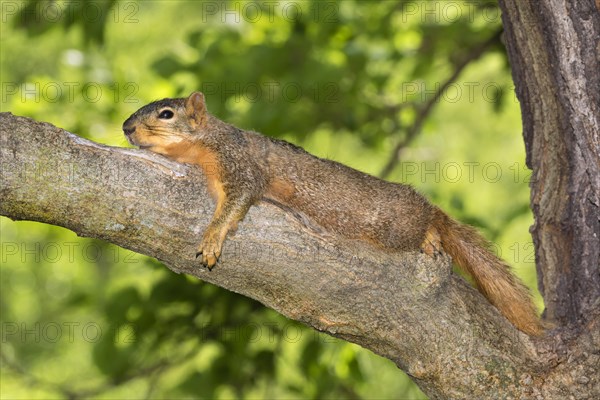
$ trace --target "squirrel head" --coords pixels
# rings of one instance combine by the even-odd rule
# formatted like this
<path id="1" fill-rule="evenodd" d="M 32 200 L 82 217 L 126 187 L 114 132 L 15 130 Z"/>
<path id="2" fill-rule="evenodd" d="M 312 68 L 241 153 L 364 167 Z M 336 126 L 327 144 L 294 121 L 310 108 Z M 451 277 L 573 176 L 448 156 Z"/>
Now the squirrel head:
<path id="1" fill-rule="evenodd" d="M 195 92 L 186 98 L 168 98 L 153 102 L 141 108 L 130 116 L 123 124 L 123 131 L 128 141 L 133 145 L 159 153 L 167 155 L 170 147 L 176 145 L 180 146 L 195 139 L 201 139 L 209 117 L 204 96 L 201 92 Z"/>

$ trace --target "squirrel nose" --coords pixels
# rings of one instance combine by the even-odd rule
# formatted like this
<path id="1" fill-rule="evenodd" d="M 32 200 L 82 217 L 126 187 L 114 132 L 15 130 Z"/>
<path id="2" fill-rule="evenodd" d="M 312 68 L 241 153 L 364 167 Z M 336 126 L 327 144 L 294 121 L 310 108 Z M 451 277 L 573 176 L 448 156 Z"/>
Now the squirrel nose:
<path id="1" fill-rule="evenodd" d="M 125 134 L 126 135 L 128 136 L 134 133 L 136 129 L 135 125 L 129 126 L 126 124 L 123 125 L 123 130 Z"/>

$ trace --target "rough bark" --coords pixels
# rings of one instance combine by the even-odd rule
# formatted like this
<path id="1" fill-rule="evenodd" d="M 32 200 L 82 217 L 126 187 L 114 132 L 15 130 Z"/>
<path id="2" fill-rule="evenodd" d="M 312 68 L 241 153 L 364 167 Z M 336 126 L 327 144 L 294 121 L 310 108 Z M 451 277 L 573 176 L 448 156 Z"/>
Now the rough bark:
<path id="1" fill-rule="evenodd" d="M 536 219 L 531 231 L 534 239 L 539 286 L 545 300 L 547 318 L 562 326 L 584 324 L 591 312 L 600 307 L 600 72 L 600 13 L 593 0 L 572 1 L 566 0 L 547 0 L 535 1 L 503 0 L 501 4 L 508 52 L 523 117 L 527 164 L 533 171 L 531 182 L 531 204 Z"/>
<path id="2" fill-rule="evenodd" d="M 145 151 L 116 148 L 99 145 L 50 125 L 2 112 L 0 116 L 2 178 L 0 214 L 16 219 L 28 219 L 67 227 L 80 235 L 99 238 L 156 258 L 175 271 L 189 274 L 256 299 L 289 317 L 336 336 L 356 343 L 392 360 L 410 375 L 430 398 L 530 397 L 537 394 L 581 397 L 581 393 L 599 392 L 598 350 L 600 341 L 599 317 L 592 319 L 590 329 L 578 336 L 567 332 L 535 340 L 516 330 L 480 294 L 451 272 L 449 259 L 442 257 L 436 260 L 419 253 L 382 253 L 360 243 L 316 235 L 287 213 L 267 203 L 253 207 L 236 234 L 226 242 L 222 262 L 211 272 L 199 267 L 194 255 L 197 242 L 211 215 L 213 205 L 207 196 L 201 171 Z M 568 374 L 556 373 L 566 367 Z M 575 380 L 569 373 L 579 371 Z"/>

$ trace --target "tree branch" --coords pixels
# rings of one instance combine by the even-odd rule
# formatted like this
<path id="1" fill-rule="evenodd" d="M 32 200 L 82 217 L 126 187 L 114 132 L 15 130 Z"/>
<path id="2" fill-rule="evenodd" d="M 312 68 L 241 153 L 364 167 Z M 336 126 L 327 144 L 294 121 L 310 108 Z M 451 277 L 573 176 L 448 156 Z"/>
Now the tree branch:
<path id="1" fill-rule="evenodd" d="M 28 219 L 67 227 L 82 236 L 96 237 L 159 259 L 172 270 L 188 274 L 253 298 L 291 318 L 301 321 L 317 329 L 358 344 L 392 360 L 416 380 L 418 385 L 432 398 L 483 398 L 499 393 L 514 397 L 535 393 L 547 369 L 535 351 L 539 344 L 515 329 L 480 294 L 451 272 L 449 259 L 441 256 L 437 261 L 417 252 L 388 254 L 358 242 L 348 242 L 332 236 L 324 237 L 309 231 L 290 215 L 270 204 L 262 203 L 252 208 L 235 235 L 226 241 L 222 260 L 212 272 L 200 267 L 194 256 L 197 243 L 212 214 L 213 205 L 206 195 L 205 181 L 199 170 L 145 151 L 109 147 L 93 143 L 48 124 L 2 112 L 0 116 L 0 159 L 2 167 L 2 187 L 0 191 L 0 213 L 13 219 Z"/>

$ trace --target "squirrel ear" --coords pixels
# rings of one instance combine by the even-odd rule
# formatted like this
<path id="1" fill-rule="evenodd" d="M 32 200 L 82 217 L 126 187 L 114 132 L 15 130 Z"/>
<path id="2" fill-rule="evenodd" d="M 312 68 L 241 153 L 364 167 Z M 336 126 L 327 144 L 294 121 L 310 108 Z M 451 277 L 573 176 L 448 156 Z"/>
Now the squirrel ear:
<path id="1" fill-rule="evenodd" d="M 207 110 L 206 109 L 205 96 L 200 92 L 193 92 L 186 100 L 185 106 L 186 108 L 186 112 L 191 119 L 194 120 L 197 125 L 200 125 L 204 122 Z"/>

